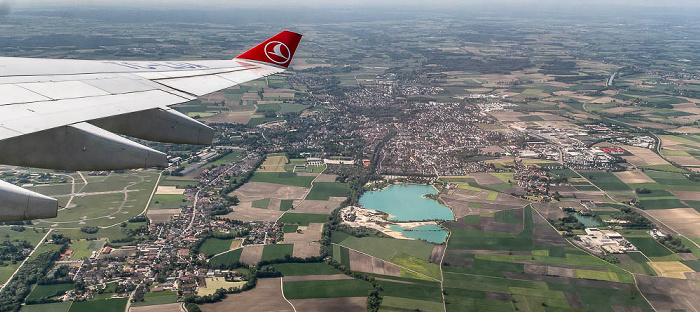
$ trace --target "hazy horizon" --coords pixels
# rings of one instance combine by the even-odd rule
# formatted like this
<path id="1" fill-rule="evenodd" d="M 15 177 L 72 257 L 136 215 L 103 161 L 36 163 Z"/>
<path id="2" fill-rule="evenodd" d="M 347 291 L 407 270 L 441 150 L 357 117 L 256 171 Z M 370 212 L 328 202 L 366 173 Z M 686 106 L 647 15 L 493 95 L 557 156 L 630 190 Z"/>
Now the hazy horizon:
<path id="1" fill-rule="evenodd" d="M 200 1 L 195 3 L 185 0 L 154 0 L 146 2 L 135 0 L 125 0 L 118 3 L 104 0 L 56 0 L 52 1 L 40 0 L 4 0 L 2 5 L 20 9 L 29 8 L 54 7 L 73 7 L 77 6 L 86 7 L 108 6 L 158 8 L 211 8 L 215 7 L 226 8 L 326 8 L 347 8 L 393 6 L 399 8 L 431 8 L 429 9 L 455 7 L 459 8 L 479 6 L 517 6 L 561 8 L 572 7 L 589 7 L 593 8 L 604 6 L 649 7 L 684 8 L 692 7 L 700 8 L 700 3 L 696 1 L 684 0 L 670 0 L 666 1 L 648 0 L 609 0 L 569 1 L 563 2 L 555 0 L 496 0 L 492 1 L 480 0 L 467 2 L 456 0 L 426 1 L 415 1 L 387 0 L 380 1 L 364 0 L 353 1 L 352 3 L 341 3 L 333 1 L 289 0 L 274 0 L 268 1 L 212 0 Z"/>

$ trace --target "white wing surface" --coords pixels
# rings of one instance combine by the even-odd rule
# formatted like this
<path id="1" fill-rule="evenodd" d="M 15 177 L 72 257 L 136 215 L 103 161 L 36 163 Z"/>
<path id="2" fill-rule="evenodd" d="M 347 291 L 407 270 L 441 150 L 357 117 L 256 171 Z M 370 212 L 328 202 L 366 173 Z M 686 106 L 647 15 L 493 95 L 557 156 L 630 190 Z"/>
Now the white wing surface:
<path id="1" fill-rule="evenodd" d="M 0 57 L 0 164 L 67 170 L 103 170 L 136 168 L 168 165 L 166 155 L 124 139 L 115 133 L 164 142 L 196 144 L 211 144 L 214 130 L 168 107 L 189 101 L 203 95 L 283 71 L 288 67 L 302 35 L 283 31 L 232 60 L 164 61 L 109 61 L 19 58 Z M 0 221 L 56 217 L 56 202 L 28 191 L 18 192 L 17 188 L 2 182 L 0 186 Z"/>

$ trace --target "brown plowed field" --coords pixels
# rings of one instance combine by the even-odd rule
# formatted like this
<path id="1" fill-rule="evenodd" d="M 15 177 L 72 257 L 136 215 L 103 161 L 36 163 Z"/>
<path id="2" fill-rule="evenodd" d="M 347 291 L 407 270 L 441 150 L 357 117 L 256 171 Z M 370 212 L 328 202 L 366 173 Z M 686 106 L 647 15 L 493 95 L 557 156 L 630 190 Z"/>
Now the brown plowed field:
<path id="1" fill-rule="evenodd" d="M 260 262 L 263 253 L 264 245 L 251 245 L 247 246 L 244 246 L 242 253 L 241 252 L 240 262 L 250 265 L 254 265 Z"/>
<path id="2" fill-rule="evenodd" d="M 401 277 L 400 268 L 396 265 L 377 258 L 372 257 L 358 252 L 353 250 L 349 250 L 350 265 L 350 269 L 354 271 L 377 274 L 390 276 Z"/>
<path id="3" fill-rule="evenodd" d="M 205 304 L 199 306 L 203 312 L 226 312 L 235 311 L 258 312 L 289 312 L 293 311 L 292 307 L 284 299 L 282 295 L 281 284 L 279 278 L 263 278 L 258 280 L 256 287 L 248 291 L 235 294 L 228 294 L 226 298 L 219 302 L 211 304 Z"/>
<path id="4" fill-rule="evenodd" d="M 326 298 L 304 299 L 289 300 L 299 312 L 303 311 L 314 312 L 324 312 L 328 311 L 333 312 L 337 312 L 341 311 L 346 312 L 362 312 L 367 311 L 366 304 L 367 297 L 345 297 L 341 298 Z"/>

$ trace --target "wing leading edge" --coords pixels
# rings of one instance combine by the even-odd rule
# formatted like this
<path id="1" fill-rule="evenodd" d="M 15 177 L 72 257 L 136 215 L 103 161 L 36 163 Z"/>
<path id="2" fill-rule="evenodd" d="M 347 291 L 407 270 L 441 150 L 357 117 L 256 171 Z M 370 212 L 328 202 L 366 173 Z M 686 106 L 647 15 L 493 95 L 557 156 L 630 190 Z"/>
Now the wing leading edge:
<path id="1" fill-rule="evenodd" d="M 0 164 L 67 170 L 96 170 L 125 169 L 167 165 L 167 158 L 161 153 L 122 138 L 115 133 L 163 142 L 195 144 L 212 144 L 213 129 L 168 107 L 173 105 L 186 102 L 203 95 L 283 71 L 289 66 L 302 36 L 294 32 L 284 31 L 231 60 L 175 61 L 162 62 L 69 60 L 14 58 L 0 58 Z M 56 216 L 57 202 L 35 193 L 0 183 L 0 199 L 27 198 L 10 214 L 5 207 L 0 207 L 0 222 Z"/>

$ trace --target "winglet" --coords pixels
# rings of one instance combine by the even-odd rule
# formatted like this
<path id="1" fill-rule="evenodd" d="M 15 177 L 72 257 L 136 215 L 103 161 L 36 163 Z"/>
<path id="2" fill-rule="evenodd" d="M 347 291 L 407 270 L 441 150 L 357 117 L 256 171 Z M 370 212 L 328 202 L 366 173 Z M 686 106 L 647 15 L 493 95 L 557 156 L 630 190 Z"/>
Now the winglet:
<path id="1" fill-rule="evenodd" d="M 243 59 L 257 61 L 287 68 L 289 65 L 302 36 L 300 34 L 288 31 L 282 31 L 276 35 L 242 54 L 237 57 L 237 59 Z"/>

